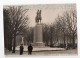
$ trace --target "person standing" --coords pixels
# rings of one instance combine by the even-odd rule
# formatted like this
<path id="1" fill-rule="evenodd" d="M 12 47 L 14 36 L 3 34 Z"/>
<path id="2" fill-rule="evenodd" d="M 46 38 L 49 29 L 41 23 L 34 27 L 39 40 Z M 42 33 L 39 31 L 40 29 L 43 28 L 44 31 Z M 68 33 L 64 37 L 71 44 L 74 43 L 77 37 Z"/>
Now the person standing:
<path id="1" fill-rule="evenodd" d="M 28 55 L 31 55 L 32 53 L 33 48 L 31 44 L 28 46 Z"/>
<path id="2" fill-rule="evenodd" d="M 23 50 L 24 48 L 22 43 L 20 46 L 20 55 L 24 54 L 23 53 Z"/>

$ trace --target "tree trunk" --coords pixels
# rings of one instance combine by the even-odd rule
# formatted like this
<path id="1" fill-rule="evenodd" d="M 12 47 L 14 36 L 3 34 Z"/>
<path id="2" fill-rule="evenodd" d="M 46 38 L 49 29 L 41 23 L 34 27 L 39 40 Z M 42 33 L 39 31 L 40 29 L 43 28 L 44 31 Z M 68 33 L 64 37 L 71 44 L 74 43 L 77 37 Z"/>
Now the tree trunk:
<path id="1" fill-rule="evenodd" d="M 50 32 L 51 31 L 50 41 L 50 45 L 52 48 L 53 44 L 52 35 L 52 26 L 51 28 Z"/>
<path id="2" fill-rule="evenodd" d="M 9 49 L 9 36 L 8 38 L 8 51 Z"/>
<path id="3" fill-rule="evenodd" d="M 12 51 L 12 38 L 10 38 L 10 42 L 9 47 L 10 45 L 9 51 Z"/>
<path id="4" fill-rule="evenodd" d="M 73 35 L 72 39 L 73 43 L 73 47 L 72 47 L 74 50 L 75 46 L 75 41 L 74 32 Z"/>
<path id="5" fill-rule="evenodd" d="M 13 48 L 12 53 L 15 53 L 16 41 L 16 32 L 15 31 L 14 36 L 13 40 L 14 38 L 13 43 Z"/>
<path id="6" fill-rule="evenodd" d="M 64 42 L 64 48 L 65 46 L 65 31 L 64 34 L 64 38 L 63 36 L 64 40 L 63 39 Z"/>

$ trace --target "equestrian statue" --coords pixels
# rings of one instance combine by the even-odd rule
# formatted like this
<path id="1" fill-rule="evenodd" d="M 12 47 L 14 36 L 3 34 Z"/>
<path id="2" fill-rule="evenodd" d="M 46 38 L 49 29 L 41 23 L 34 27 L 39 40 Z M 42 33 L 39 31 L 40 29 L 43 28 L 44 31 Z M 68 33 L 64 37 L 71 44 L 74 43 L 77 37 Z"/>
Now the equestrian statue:
<path id="1" fill-rule="evenodd" d="M 41 17 L 41 10 L 38 10 L 36 14 L 37 14 L 36 18 L 35 19 L 36 23 L 41 23 L 42 18 Z"/>

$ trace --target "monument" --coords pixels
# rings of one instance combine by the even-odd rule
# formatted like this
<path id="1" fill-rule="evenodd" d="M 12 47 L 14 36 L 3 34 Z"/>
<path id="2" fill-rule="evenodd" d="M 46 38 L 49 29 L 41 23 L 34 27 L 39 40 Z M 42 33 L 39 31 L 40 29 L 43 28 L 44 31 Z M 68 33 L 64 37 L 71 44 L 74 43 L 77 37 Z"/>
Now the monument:
<path id="1" fill-rule="evenodd" d="M 34 28 L 34 37 L 33 46 L 40 47 L 44 47 L 45 46 L 43 42 L 43 35 L 42 28 L 41 19 L 42 21 L 41 14 L 41 10 L 38 10 L 37 13 L 37 15 L 35 19 L 36 24 Z"/>
<path id="2" fill-rule="evenodd" d="M 35 20 L 36 24 L 34 28 L 34 37 L 32 45 L 33 47 L 33 51 L 53 51 L 56 50 L 54 51 L 58 50 L 56 51 L 60 50 L 58 51 L 62 50 L 66 50 L 63 48 L 52 48 L 45 46 L 45 44 L 43 42 L 43 34 L 41 21 L 42 20 L 41 15 L 41 10 L 38 10 L 37 12 L 37 16 L 36 14 Z M 24 51 L 28 51 L 26 46 L 24 46 Z M 18 47 L 17 45 L 16 50 L 19 50 L 19 46 Z M 23 36 L 22 38 L 22 42 L 24 45 Z M 30 42 L 30 44 L 31 44 L 31 43 Z"/>

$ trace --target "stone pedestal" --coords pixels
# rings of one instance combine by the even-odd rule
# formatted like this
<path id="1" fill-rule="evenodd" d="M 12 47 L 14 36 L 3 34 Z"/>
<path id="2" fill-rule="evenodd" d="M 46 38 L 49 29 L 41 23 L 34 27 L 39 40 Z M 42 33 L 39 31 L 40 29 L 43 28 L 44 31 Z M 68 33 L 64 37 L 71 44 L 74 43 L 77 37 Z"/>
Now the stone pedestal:
<path id="1" fill-rule="evenodd" d="M 45 46 L 43 42 L 43 35 L 42 28 L 42 24 L 36 24 L 36 26 L 34 28 L 34 37 L 33 46 L 40 47 L 44 47 Z"/>

